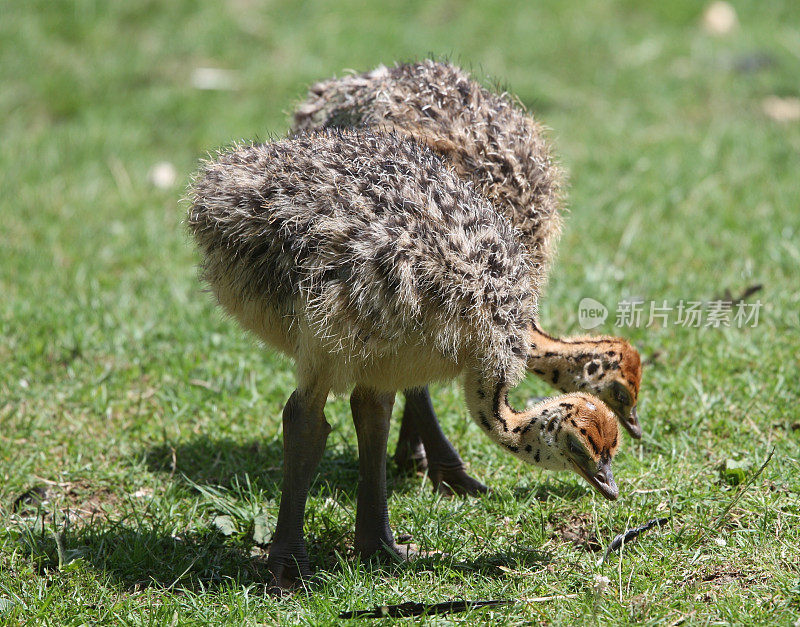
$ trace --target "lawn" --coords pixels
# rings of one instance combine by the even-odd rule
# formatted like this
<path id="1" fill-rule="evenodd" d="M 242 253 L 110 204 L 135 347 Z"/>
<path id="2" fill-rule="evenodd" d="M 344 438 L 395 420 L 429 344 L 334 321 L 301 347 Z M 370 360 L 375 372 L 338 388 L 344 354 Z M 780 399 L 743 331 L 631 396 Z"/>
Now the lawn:
<path id="1" fill-rule="evenodd" d="M 130 2 L 11 0 L 0 8 L 0 515 L 0 624 L 336 624 L 338 612 L 406 601 L 509 599 L 511 604 L 447 616 L 453 622 L 588 624 L 796 624 L 800 611 L 800 120 L 776 119 L 775 97 L 790 110 L 800 95 L 800 5 L 792 1 L 735 2 L 739 25 L 726 35 L 711 35 L 702 25 L 702 2 L 566 1 L 558 3 L 398 2 Z M 330 401 L 326 412 L 333 431 L 310 498 L 306 526 L 316 578 L 305 591 L 278 600 L 265 594 L 265 555 L 277 512 L 281 470 L 281 407 L 293 389 L 292 365 L 256 344 L 218 312 L 196 279 L 197 257 L 182 226 L 184 185 L 206 152 L 236 139 L 282 135 L 288 127 L 288 113 L 316 78 L 431 54 L 448 56 L 490 84 L 499 80 L 546 124 L 570 177 L 568 220 L 541 309 L 543 326 L 555 334 L 580 333 L 578 303 L 588 296 L 608 307 L 608 319 L 591 332 L 627 335 L 646 359 L 639 411 L 646 434 L 640 442 L 626 438 L 614 465 L 621 499 L 607 503 L 576 476 L 545 474 L 509 457 L 469 421 L 458 384 L 437 385 L 431 390 L 443 425 L 475 475 L 495 489 L 485 498 L 451 499 L 435 496 L 423 476 L 402 476 L 390 465 L 390 513 L 394 529 L 447 554 L 396 567 L 359 564 L 349 552 L 355 518 L 356 444 L 347 399 Z M 702 302 L 705 326 L 711 302 L 754 285 L 764 286 L 746 300 L 761 303 L 758 324 L 695 327 L 677 323 L 677 303 Z M 660 516 L 669 520 L 604 558 L 603 550 L 618 533 Z M 643 299 L 645 314 L 639 325 L 616 326 L 618 302 Z M 511 395 L 517 405 L 552 391 L 530 378 Z M 229 70 L 221 89 L 197 89 L 207 67 Z M 178 176 L 154 186 L 149 172 L 160 161 L 172 164 Z M 672 315 L 647 327 L 649 305 L 667 302 Z"/>

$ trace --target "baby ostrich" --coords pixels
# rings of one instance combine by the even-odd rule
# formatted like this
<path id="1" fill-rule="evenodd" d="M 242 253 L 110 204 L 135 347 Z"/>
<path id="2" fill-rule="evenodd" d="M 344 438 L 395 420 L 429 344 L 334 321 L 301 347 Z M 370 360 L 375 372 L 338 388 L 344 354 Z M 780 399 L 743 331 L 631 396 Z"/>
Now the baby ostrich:
<path id="1" fill-rule="evenodd" d="M 324 81 L 311 87 L 306 101 L 297 108 L 294 117 L 294 130 L 367 125 L 409 135 L 446 157 L 461 177 L 471 181 L 501 214 L 516 227 L 529 256 L 533 280 L 543 285 L 561 231 L 562 173 L 553 160 L 542 127 L 504 95 L 492 93 L 470 78 L 464 71 L 449 64 L 428 60 L 419 63 L 399 65 L 390 69 L 383 66 L 365 74 Z M 642 437 L 636 410 L 641 373 L 639 353 L 623 338 L 609 337 L 555 339 L 535 328 L 535 339 L 529 355 L 528 370 L 563 391 L 588 391 L 605 401 L 634 438 Z M 435 486 L 443 492 L 473 493 L 485 491 L 486 487 L 465 473 L 463 461 L 439 428 L 427 388 L 405 391 L 406 401 L 395 460 L 402 467 L 427 469 Z"/>
<path id="2" fill-rule="evenodd" d="M 427 148 L 393 133 L 379 134 L 366 130 L 322 131 L 271 143 L 240 145 L 204 164 L 191 189 L 188 225 L 202 253 L 204 277 L 224 309 L 266 343 L 295 359 L 297 386 L 283 411 L 284 475 L 279 515 L 267 565 L 279 586 L 311 573 L 302 530 L 307 492 L 330 430 L 323 411 L 329 391 L 352 391 L 351 405 L 359 449 L 359 477 L 354 548 L 364 557 L 387 551 L 406 559 L 410 549 L 397 546 L 388 522 L 385 469 L 389 423 L 395 392 L 462 375 L 469 414 L 490 438 L 520 459 L 546 469 L 576 471 L 607 499 L 618 496 L 610 465 L 618 445 L 618 428 L 612 412 L 600 400 L 581 392 L 546 400 L 521 413 L 508 406 L 507 393 L 525 373 L 528 350 L 537 335 L 530 322 L 536 317 L 537 291 L 523 247 L 507 222 Z"/>

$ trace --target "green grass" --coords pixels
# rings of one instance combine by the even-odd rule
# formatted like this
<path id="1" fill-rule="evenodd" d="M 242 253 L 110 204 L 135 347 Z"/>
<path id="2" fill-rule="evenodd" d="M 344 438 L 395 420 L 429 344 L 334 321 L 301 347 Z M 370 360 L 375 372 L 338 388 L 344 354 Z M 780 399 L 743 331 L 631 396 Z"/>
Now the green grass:
<path id="1" fill-rule="evenodd" d="M 576 596 L 452 615 L 449 620 L 507 623 L 793 624 L 800 614 L 800 328 L 800 183 L 800 122 L 775 122 L 761 111 L 765 96 L 800 97 L 800 8 L 795 2 L 735 2 L 741 26 L 727 37 L 710 37 L 700 27 L 700 2 L 488 3 L 434 2 L 255 2 L 51 2 L 12 0 L 0 8 L 0 296 L 0 621 L 15 624 L 334 624 L 339 611 L 405 601 Z M 183 186 L 205 152 L 235 139 L 284 133 L 287 113 L 309 83 L 348 68 L 363 69 L 431 53 L 447 55 L 483 76 L 499 78 L 547 123 L 571 178 L 569 219 L 542 309 L 542 321 L 553 333 L 577 333 L 577 303 L 586 295 L 608 304 L 613 314 L 597 332 L 626 333 L 648 359 L 639 408 L 646 434 L 641 443 L 627 439 L 614 465 L 622 497 L 608 504 L 576 477 L 545 474 L 517 462 L 490 443 L 467 418 L 461 392 L 454 383 L 432 390 L 441 421 L 475 474 L 496 489 L 490 497 L 461 500 L 436 498 L 422 477 L 401 477 L 390 467 L 390 511 L 394 529 L 449 556 L 381 569 L 360 564 L 348 553 L 354 521 L 357 450 L 347 402 L 338 398 L 326 410 L 334 430 L 308 505 L 307 532 L 317 577 L 309 593 L 278 600 L 265 595 L 264 547 L 277 513 L 281 457 L 280 411 L 294 384 L 290 364 L 258 347 L 215 309 L 196 281 L 196 257 L 181 226 Z M 707 300 L 762 282 L 760 325 L 747 329 L 614 328 L 613 308 L 623 298 Z M 743 460 L 748 478 L 774 448 L 771 462 L 716 527 L 712 526 L 741 489 L 722 480 L 718 467 L 730 459 Z M 204 65 L 237 70 L 238 91 L 197 91 L 189 83 L 193 69 Z M 616 534 L 659 515 L 671 518 L 602 563 L 593 548 L 607 545 Z M 163 159 L 176 165 L 181 180 L 161 191 L 148 183 L 148 169 Z M 514 392 L 516 403 L 551 391 L 531 379 Z M 38 485 L 48 500 L 11 507 L 18 497 Z M 735 69 L 752 54 L 770 60 L 755 72 Z M 593 588 L 600 574 L 612 580 L 603 595 Z"/>

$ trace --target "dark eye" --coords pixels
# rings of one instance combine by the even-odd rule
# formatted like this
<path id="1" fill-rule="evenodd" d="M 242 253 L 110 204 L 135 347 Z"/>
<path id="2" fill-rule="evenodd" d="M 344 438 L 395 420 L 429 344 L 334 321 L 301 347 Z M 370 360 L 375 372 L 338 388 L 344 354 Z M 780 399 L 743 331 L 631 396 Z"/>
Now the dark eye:
<path id="1" fill-rule="evenodd" d="M 625 405 L 630 404 L 630 395 L 628 391 L 619 383 L 615 383 L 613 390 L 613 395 L 616 400 L 621 403 Z"/>
<path id="2" fill-rule="evenodd" d="M 586 452 L 583 446 L 578 442 L 577 438 L 570 436 L 568 444 L 570 452 L 575 456 L 581 458 L 589 458 L 589 456 Z"/>

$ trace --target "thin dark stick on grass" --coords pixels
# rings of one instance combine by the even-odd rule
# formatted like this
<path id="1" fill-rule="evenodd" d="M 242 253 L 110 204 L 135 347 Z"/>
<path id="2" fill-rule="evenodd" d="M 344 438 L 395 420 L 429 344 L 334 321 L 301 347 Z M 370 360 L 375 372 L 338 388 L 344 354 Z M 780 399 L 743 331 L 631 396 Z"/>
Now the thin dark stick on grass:
<path id="1" fill-rule="evenodd" d="M 763 289 L 763 284 L 755 284 L 748 286 L 741 292 L 739 296 L 734 298 L 729 288 L 727 288 L 722 296 L 719 296 L 713 300 L 715 301 L 730 305 L 747 302 L 746 301 L 749 297 Z"/>
<path id="2" fill-rule="evenodd" d="M 612 541 L 606 549 L 603 561 L 613 552 L 632 541 L 642 533 L 651 529 L 656 526 L 662 526 L 668 522 L 669 518 L 666 517 L 662 518 L 653 519 L 642 525 L 628 530 L 615 536 Z"/>
<path id="3" fill-rule="evenodd" d="M 515 599 L 503 599 L 470 601 L 466 600 L 441 602 L 432 604 L 413 602 L 405 602 L 400 604 L 377 606 L 370 610 L 362 610 L 344 611 L 339 614 L 339 618 L 344 619 L 367 618 L 401 617 L 440 615 L 462 612 L 477 608 L 502 606 L 509 605 L 516 602 L 529 604 L 546 602 L 556 600 L 577 598 L 578 594 L 567 594 Z"/>
<path id="4" fill-rule="evenodd" d="M 511 604 L 512 600 L 493 600 L 471 601 L 461 600 L 463 601 L 449 601 L 435 604 L 412 602 L 406 602 L 399 604 L 377 606 L 370 610 L 362 610 L 344 611 L 339 614 L 339 618 L 344 619 L 396 617 L 407 617 L 427 615 L 441 615 L 462 612 L 472 609 L 506 605 Z"/>

